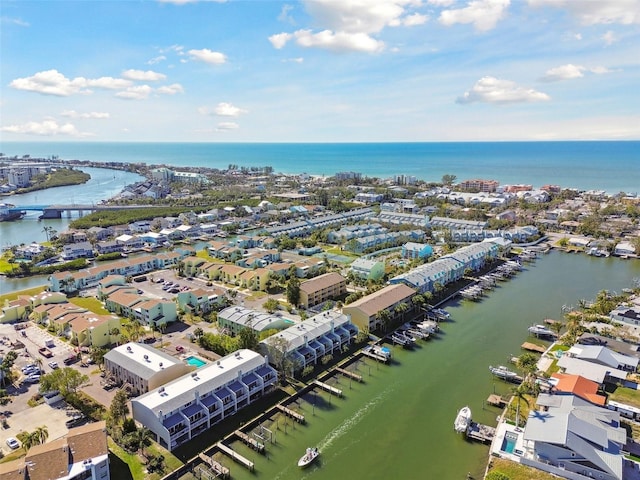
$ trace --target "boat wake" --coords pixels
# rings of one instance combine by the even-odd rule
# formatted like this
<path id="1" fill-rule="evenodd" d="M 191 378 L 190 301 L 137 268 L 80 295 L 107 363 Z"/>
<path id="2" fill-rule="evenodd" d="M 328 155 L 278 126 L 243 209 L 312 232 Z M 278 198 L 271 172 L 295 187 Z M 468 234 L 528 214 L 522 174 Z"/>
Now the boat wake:
<path id="1" fill-rule="evenodd" d="M 318 447 L 321 452 L 325 452 L 335 441 L 347 433 L 365 417 L 380 401 L 384 399 L 391 390 L 385 390 L 369 401 L 363 406 L 351 417 L 327 434 L 321 441 L 318 446 Z"/>

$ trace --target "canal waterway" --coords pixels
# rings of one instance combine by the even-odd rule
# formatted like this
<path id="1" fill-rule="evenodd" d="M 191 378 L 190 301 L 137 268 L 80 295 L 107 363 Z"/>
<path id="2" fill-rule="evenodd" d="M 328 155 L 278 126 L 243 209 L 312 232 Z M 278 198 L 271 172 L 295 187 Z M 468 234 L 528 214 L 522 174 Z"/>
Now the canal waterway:
<path id="1" fill-rule="evenodd" d="M 98 168 L 82 167 L 81 170 L 91 175 L 91 179 L 86 184 L 58 187 L 22 194 L 0 197 L 0 202 L 10 203 L 19 206 L 65 204 L 93 204 L 108 199 L 121 192 L 124 186 L 144 179 L 144 177 L 134 173 L 124 171 Z M 39 242 L 46 241 L 45 226 L 54 228 L 58 233 L 66 230 L 73 219 L 65 217 L 58 219 L 37 220 L 42 211 L 31 211 L 23 219 L 9 222 L 0 222 L 0 245 L 3 249 L 13 245 L 28 244 L 34 241 Z M 9 279 L 0 277 L 0 294 L 15 290 L 28 288 L 46 283 L 46 279 L 35 277 L 23 279 Z"/>
<path id="2" fill-rule="evenodd" d="M 488 455 L 488 447 L 467 441 L 453 431 L 453 423 L 458 409 L 469 404 L 475 421 L 495 426 L 500 410 L 483 405 L 490 393 L 508 395 L 511 385 L 493 378 L 488 371 L 488 365 L 506 364 L 511 356 L 521 354 L 520 345 L 528 339 L 527 327 L 546 318 L 561 318 L 563 306 L 577 305 L 580 299 L 591 300 L 602 289 L 618 291 L 631 285 L 640 274 L 640 261 L 592 258 L 585 255 L 551 252 L 530 265 L 510 281 L 502 283 L 481 302 L 458 301 L 445 305 L 453 320 L 443 324 L 440 338 L 421 343 L 413 352 L 393 347 L 394 364 L 387 366 L 366 360 L 357 371 L 365 377 L 362 385 L 342 377 L 338 386 L 345 392 L 345 399 L 330 398 L 326 393 L 318 393 L 316 406 L 303 402 L 302 411 L 308 420 L 306 426 L 287 422 L 273 428 L 277 444 L 267 446 L 268 456 L 261 456 L 237 441 L 232 447 L 256 463 L 256 474 L 250 473 L 227 458 L 222 461 L 232 469 L 233 478 L 241 480 L 258 478 L 284 480 L 349 478 L 386 480 L 391 478 L 461 480 L 470 472 L 474 478 L 482 478 Z M 321 451 L 321 460 L 302 473 L 295 464 L 307 446 L 318 446 Z"/>

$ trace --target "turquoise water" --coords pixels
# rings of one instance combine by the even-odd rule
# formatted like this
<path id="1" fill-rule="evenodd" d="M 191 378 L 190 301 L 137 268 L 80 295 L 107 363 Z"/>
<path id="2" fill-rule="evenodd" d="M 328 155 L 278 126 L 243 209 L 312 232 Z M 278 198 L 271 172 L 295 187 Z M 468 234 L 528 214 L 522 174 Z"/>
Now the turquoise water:
<path id="1" fill-rule="evenodd" d="M 207 364 L 206 363 L 206 362 L 194 356 L 190 356 L 185 359 L 187 364 L 191 366 L 196 366 L 194 367 L 199 368 Z"/>
<path id="2" fill-rule="evenodd" d="M 180 166 L 202 166 L 225 169 L 231 163 L 249 167 L 271 166 L 278 172 L 329 175 L 342 171 L 355 171 L 370 176 L 388 177 L 398 174 L 412 175 L 428 181 L 440 181 L 444 174 L 454 174 L 460 180 L 471 178 L 491 178 L 504 183 L 528 183 L 538 186 L 550 183 L 583 189 L 603 189 L 611 193 L 637 191 L 640 187 L 640 141 L 621 142 L 471 142 L 449 143 L 328 143 L 324 144 L 196 143 L 142 143 L 72 142 L 2 142 L 0 150 L 7 155 L 58 156 L 63 159 L 75 159 L 99 161 L 134 162 Z"/>

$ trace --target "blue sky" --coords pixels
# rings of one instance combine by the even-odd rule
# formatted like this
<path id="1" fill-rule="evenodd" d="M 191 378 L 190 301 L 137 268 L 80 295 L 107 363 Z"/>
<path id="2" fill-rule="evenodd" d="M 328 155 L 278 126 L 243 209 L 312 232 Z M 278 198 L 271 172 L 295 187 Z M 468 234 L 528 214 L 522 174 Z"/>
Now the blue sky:
<path id="1" fill-rule="evenodd" d="M 296 2 L 264 1 L 118 1 L 2 0 L 0 7 L 0 141 L 328 142 L 640 139 L 640 0 L 321 0 Z"/>

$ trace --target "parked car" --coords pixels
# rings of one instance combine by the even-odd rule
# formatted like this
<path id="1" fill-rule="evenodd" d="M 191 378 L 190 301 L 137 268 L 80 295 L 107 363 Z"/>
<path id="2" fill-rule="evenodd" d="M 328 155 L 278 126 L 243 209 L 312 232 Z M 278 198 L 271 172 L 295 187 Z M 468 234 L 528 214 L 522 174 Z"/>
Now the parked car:
<path id="1" fill-rule="evenodd" d="M 57 362 L 53 361 L 51 362 L 49 362 L 48 365 L 50 368 L 54 370 L 59 368 L 59 366 Z"/>
<path id="2" fill-rule="evenodd" d="M 10 448 L 15 450 L 16 449 L 20 447 L 20 445 L 17 439 L 13 437 L 9 437 L 8 439 L 7 437 L 6 443 Z"/>

